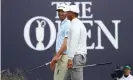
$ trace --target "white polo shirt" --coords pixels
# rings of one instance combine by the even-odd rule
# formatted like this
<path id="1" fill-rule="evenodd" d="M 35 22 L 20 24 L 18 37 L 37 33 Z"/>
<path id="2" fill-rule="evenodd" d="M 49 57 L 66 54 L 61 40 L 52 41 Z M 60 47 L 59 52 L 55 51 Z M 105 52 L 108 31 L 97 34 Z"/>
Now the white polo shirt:
<path id="1" fill-rule="evenodd" d="M 131 74 L 127 77 L 122 76 L 124 77 L 121 78 L 117 80 L 133 80 L 133 76 Z"/>
<path id="2" fill-rule="evenodd" d="M 74 18 L 71 22 L 71 26 L 69 27 L 68 38 L 67 46 L 69 59 L 73 59 L 75 55 L 81 54 L 81 55 L 85 56 L 87 53 L 87 32 L 85 27 L 83 23 L 82 24 L 82 20 L 81 22 L 78 18 Z"/>

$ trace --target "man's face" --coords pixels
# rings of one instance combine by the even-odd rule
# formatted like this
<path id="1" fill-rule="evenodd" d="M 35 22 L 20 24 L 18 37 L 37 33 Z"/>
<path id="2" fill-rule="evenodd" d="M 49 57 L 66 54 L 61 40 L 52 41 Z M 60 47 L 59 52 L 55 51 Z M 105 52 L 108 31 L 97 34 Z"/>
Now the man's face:
<path id="1" fill-rule="evenodd" d="M 69 11 L 67 13 L 67 18 L 70 20 L 72 20 L 73 12 Z"/>
<path id="2" fill-rule="evenodd" d="M 131 71 L 130 69 L 126 68 L 124 70 L 124 74 L 127 75 L 129 75 Z"/>
<path id="3" fill-rule="evenodd" d="M 64 20 L 66 17 L 66 12 L 65 12 L 62 10 L 58 10 L 58 15 L 60 19 L 60 20 Z"/>

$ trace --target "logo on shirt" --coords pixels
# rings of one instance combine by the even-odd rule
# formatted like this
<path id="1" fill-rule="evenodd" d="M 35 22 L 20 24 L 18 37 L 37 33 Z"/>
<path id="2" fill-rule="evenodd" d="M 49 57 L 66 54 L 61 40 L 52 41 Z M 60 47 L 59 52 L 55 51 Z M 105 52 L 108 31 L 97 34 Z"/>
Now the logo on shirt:
<path id="1" fill-rule="evenodd" d="M 45 17 L 41 16 L 38 16 L 31 18 L 26 24 L 24 28 L 24 37 L 25 41 L 29 47 L 33 49 L 38 51 L 42 51 L 47 49 L 51 47 L 54 43 L 56 38 L 56 30 L 54 25 L 52 21 L 49 19 Z M 35 35 L 37 42 L 35 46 L 34 47 L 32 41 L 31 43 L 31 38 L 30 33 L 31 35 L 31 30 L 34 31 L 31 29 L 32 25 L 33 24 L 37 24 L 35 30 L 34 28 L 35 34 Z M 46 37 L 45 36 L 45 30 L 47 26 L 46 24 L 48 24 L 48 25 L 50 29 L 50 39 L 47 45 L 43 45 L 45 44 L 43 42 Z"/>

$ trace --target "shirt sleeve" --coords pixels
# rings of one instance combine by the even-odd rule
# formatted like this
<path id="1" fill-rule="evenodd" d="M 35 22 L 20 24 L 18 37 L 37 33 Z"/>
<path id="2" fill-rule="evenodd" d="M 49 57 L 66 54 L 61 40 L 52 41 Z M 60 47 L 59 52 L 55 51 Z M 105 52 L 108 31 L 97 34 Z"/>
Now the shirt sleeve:
<path id="1" fill-rule="evenodd" d="M 69 45 L 69 51 L 68 56 L 70 60 L 71 58 L 71 61 L 74 57 L 76 51 L 78 47 L 79 40 L 80 36 L 80 27 L 79 29 L 78 25 L 72 25 L 71 32 L 70 38 L 71 36 L 70 41 L 70 45 L 69 43 L 70 47 Z"/>
<path id="2" fill-rule="evenodd" d="M 65 32 L 65 37 L 68 37 L 68 29 L 66 29 Z"/>
<path id="3" fill-rule="evenodd" d="M 66 30 L 64 30 L 65 32 L 65 37 L 68 37 L 69 29 L 69 28 L 71 25 L 70 21 L 67 21 L 67 23 L 64 29 Z"/>

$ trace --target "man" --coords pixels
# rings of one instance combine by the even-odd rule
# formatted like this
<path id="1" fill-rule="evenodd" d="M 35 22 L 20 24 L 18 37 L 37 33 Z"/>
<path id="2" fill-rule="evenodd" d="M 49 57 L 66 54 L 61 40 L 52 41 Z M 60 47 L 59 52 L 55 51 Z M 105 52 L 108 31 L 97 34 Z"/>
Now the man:
<path id="1" fill-rule="evenodd" d="M 72 67 L 80 66 L 84 65 L 86 62 L 87 46 L 86 48 L 87 40 L 87 32 L 85 27 L 83 23 L 77 18 L 79 13 L 79 8 L 75 5 L 71 5 L 68 12 L 67 13 L 67 17 L 71 22 L 71 26 L 69 28 L 68 38 L 68 42 L 66 43 L 68 43 L 67 47 L 68 51 L 68 55 L 69 59 L 67 65 L 68 69 L 66 74 L 64 78 L 64 80 L 69 80 L 71 77 L 71 80 L 83 80 L 83 70 L 82 66 L 81 68 L 74 68 Z"/>
<path id="2" fill-rule="evenodd" d="M 122 78 L 118 79 L 119 80 L 133 80 L 133 76 L 131 74 L 131 67 L 128 65 L 127 64 L 124 68 L 123 74 L 124 74 Z"/>
<path id="3" fill-rule="evenodd" d="M 56 54 L 54 58 L 52 60 L 50 66 L 51 70 L 55 71 L 54 72 L 54 80 L 63 80 L 65 73 L 67 69 L 67 65 L 68 57 L 66 49 L 67 42 L 68 32 L 68 28 L 70 24 L 70 22 L 71 21 L 67 20 L 66 15 L 67 12 L 66 12 L 68 8 L 67 9 L 67 5 L 63 4 L 60 4 L 57 9 L 59 18 L 61 20 L 60 29 L 58 32 L 57 36 L 56 45 Z"/>

